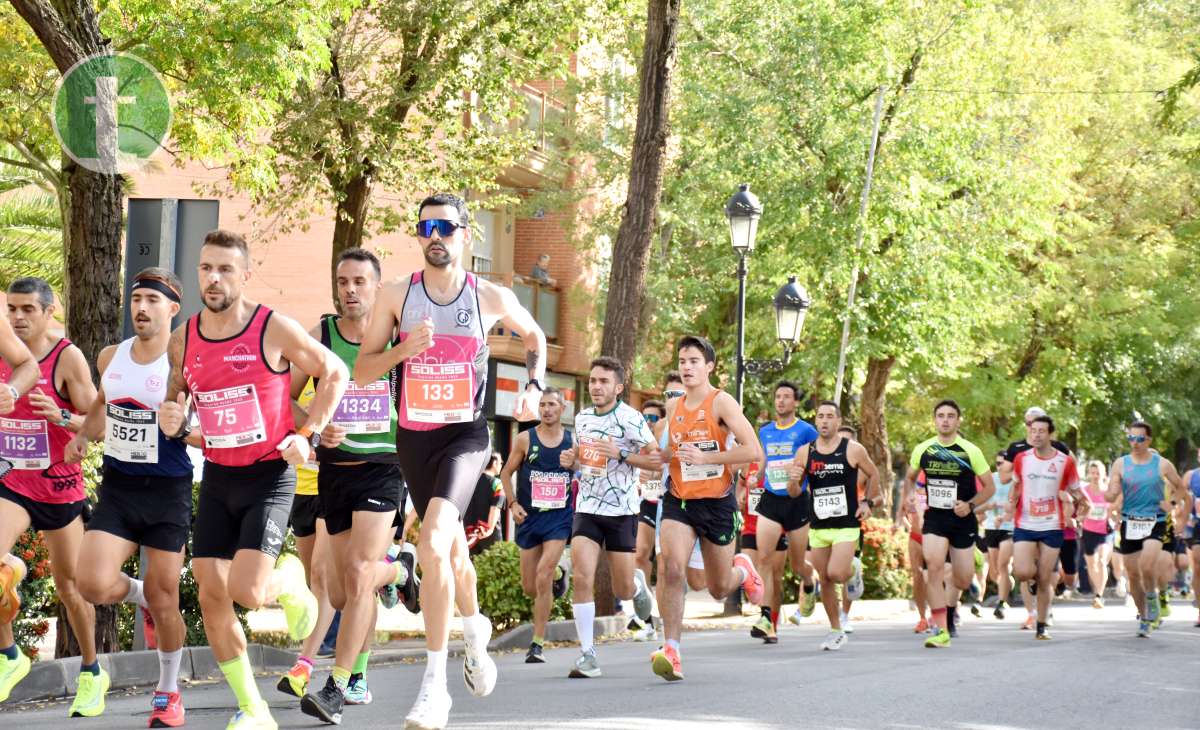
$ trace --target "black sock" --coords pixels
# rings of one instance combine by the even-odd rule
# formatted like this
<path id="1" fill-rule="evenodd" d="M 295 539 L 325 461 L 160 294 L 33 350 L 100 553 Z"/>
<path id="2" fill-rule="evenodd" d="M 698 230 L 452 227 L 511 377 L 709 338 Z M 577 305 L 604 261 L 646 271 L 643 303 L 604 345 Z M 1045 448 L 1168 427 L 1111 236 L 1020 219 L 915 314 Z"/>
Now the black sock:
<path id="1" fill-rule="evenodd" d="M 88 672 L 94 675 L 98 676 L 100 673 L 100 666 L 97 660 L 90 664 L 81 664 L 80 671 L 83 672 Z"/>
<path id="2" fill-rule="evenodd" d="M 762 606 L 761 609 L 761 615 L 769 619 L 771 618 L 772 612 L 771 608 L 768 606 Z"/>
<path id="3" fill-rule="evenodd" d="M 1036 632 L 1040 634 L 1041 633 L 1045 633 L 1046 624 L 1042 622 L 1037 622 L 1036 627 Z"/>
<path id="4" fill-rule="evenodd" d="M 16 660 L 19 654 L 19 650 L 15 644 L 11 646 L 0 650 L 0 654 L 4 655 L 8 660 Z"/>
<path id="5" fill-rule="evenodd" d="M 815 589 L 815 584 L 802 583 L 802 586 L 804 593 L 813 593 Z"/>
<path id="6" fill-rule="evenodd" d="M 956 612 L 956 608 L 952 607 L 947 607 L 947 627 L 952 626 L 955 620 Z"/>

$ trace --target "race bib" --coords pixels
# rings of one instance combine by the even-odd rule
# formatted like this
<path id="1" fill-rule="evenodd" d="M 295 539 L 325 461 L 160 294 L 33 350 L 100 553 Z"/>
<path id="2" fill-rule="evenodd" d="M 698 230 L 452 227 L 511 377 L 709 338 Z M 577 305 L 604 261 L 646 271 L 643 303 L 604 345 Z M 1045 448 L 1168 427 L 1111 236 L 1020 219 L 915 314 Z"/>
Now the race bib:
<path id="1" fill-rule="evenodd" d="M 601 477 L 607 475 L 608 457 L 600 452 L 598 445 L 603 439 L 579 436 L 578 440 L 579 444 L 579 457 L 581 474 L 588 477 Z"/>
<path id="2" fill-rule="evenodd" d="M 771 488 L 776 491 L 786 491 L 789 479 L 787 472 L 788 468 L 791 463 L 791 459 L 767 461 L 766 477 Z"/>
<path id="3" fill-rule="evenodd" d="M 408 418 L 416 422 L 438 424 L 468 422 L 474 418 L 473 399 L 473 377 L 470 363 L 418 363 L 410 360 L 405 362 L 403 385 L 403 397 Z"/>
<path id="4" fill-rule="evenodd" d="M 765 490 L 762 488 L 754 488 L 749 491 L 747 499 L 747 510 L 749 514 L 757 516 L 759 514 L 758 509 L 762 496 Z"/>
<path id="5" fill-rule="evenodd" d="M 531 506 L 538 509 L 559 509 L 565 507 L 569 495 L 570 483 L 569 474 L 548 472 L 533 471 L 530 476 L 531 488 Z"/>
<path id="6" fill-rule="evenodd" d="M 215 449 L 239 447 L 264 441 L 266 436 L 255 386 L 247 385 L 220 390 L 197 392 L 195 396 L 196 408 L 206 447 Z"/>
<path id="7" fill-rule="evenodd" d="M 1030 504 L 1030 517 L 1047 517 L 1057 514 L 1056 504 L 1058 500 L 1055 498 L 1044 498 L 1040 499 L 1031 499 Z"/>
<path id="8" fill-rule="evenodd" d="M 349 433 L 361 434 L 389 432 L 391 428 L 390 411 L 390 387 L 388 381 L 380 380 L 361 386 L 351 380 L 348 385 L 342 398 L 339 402 L 332 421 Z"/>
<path id="9" fill-rule="evenodd" d="M 813 492 L 813 502 L 814 512 L 817 518 L 822 520 L 848 516 L 848 507 L 847 498 L 844 486 L 840 486 L 816 488 Z"/>
<path id="10" fill-rule="evenodd" d="M 1147 538 L 1151 535 L 1157 521 L 1154 519 L 1138 519 L 1126 518 L 1124 539 L 1129 540 L 1143 540 Z"/>
<path id="11" fill-rule="evenodd" d="M 1090 509 L 1088 515 L 1088 519 L 1094 521 L 1101 521 L 1106 519 L 1108 511 L 1107 505 L 1101 504 L 1093 504 Z"/>
<path id="12" fill-rule="evenodd" d="M 957 499 L 957 484 L 949 480 L 940 480 L 930 479 L 926 486 L 926 490 L 929 508 L 953 509 Z"/>
<path id="13" fill-rule="evenodd" d="M 156 411 L 127 409 L 111 404 L 106 406 L 105 454 L 115 459 L 129 463 L 158 464 L 159 429 Z"/>
<path id="14" fill-rule="evenodd" d="M 693 465 L 681 460 L 681 478 L 683 482 L 704 481 L 721 477 L 724 472 L 724 464 L 713 464 Z M 704 452 L 714 453 L 719 451 L 718 443 L 713 440 L 687 442 Z"/>
<path id="15" fill-rule="evenodd" d="M 14 469 L 47 469 L 51 465 L 49 448 L 48 425 L 45 420 L 31 420 L 0 418 L 0 456 L 13 464 Z"/>
<path id="16" fill-rule="evenodd" d="M 663 492 L 663 481 L 661 477 L 657 475 L 652 478 L 642 479 L 640 483 L 641 497 L 644 500 L 654 502 L 658 501 L 661 497 Z"/>

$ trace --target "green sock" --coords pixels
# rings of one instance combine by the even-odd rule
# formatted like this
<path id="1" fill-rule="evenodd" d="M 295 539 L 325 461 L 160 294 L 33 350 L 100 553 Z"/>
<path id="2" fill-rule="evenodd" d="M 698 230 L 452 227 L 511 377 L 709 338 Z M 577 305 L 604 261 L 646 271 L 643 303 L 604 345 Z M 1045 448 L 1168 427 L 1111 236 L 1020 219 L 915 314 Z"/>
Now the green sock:
<path id="1" fill-rule="evenodd" d="M 243 653 L 233 659 L 218 664 L 238 702 L 239 708 L 245 711 L 251 711 L 263 704 L 262 700 L 256 685 L 251 664 L 246 653 Z"/>
<path id="2" fill-rule="evenodd" d="M 352 674 L 362 674 L 365 678 L 370 654 L 369 650 L 360 653 L 357 658 L 352 669 Z"/>
<path id="3" fill-rule="evenodd" d="M 351 675 L 351 671 L 335 666 L 331 672 L 334 683 L 339 689 L 344 691 L 348 687 L 349 679 Z"/>
<path id="4" fill-rule="evenodd" d="M 544 637 L 538 636 L 534 636 L 532 640 L 533 643 L 539 646 L 544 646 L 544 641 L 545 641 Z"/>

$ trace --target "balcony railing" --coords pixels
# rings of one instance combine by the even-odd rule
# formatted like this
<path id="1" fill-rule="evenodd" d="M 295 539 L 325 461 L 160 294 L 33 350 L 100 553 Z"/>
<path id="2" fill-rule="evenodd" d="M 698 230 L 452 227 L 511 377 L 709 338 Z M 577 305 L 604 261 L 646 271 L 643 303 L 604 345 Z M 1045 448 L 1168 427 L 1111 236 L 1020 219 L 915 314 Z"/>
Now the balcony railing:
<path id="1" fill-rule="evenodd" d="M 477 275 L 512 289 L 516 295 L 518 300 L 533 316 L 543 330 L 548 342 L 553 343 L 557 341 L 560 310 L 561 293 L 558 289 L 539 282 L 531 278 L 510 273 L 482 272 Z M 499 322 L 489 334 L 516 336 Z"/>

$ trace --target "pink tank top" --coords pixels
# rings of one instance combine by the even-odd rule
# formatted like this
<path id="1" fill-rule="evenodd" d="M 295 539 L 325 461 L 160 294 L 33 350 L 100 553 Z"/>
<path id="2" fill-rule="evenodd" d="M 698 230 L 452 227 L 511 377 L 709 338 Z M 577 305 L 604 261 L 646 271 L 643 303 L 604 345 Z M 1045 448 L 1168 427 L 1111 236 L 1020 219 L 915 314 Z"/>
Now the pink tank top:
<path id="1" fill-rule="evenodd" d="M 291 410 L 289 370 L 276 371 L 266 362 L 262 345 L 272 310 L 259 304 L 244 330 L 235 336 L 219 340 L 208 339 L 200 331 L 200 313 L 188 319 L 183 368 L 204 437 L 203 454 L 208 461 L 225 466 L 244 466 L 258 462 L 282 458 L 276 447 L 295 428 Z"/>
<path id="2" fill-rule="evenodd" d="M 398 337 L 402 343 L 425 318 L 434 322 L 434 344 L 425 352 L 400 364 L 400 383 L 396 393 L 399 428 L 417 431 L 429 431 L 451 424 L 473 421 L 481 411 L 486 387 L 488 348 L 482 321 L 475 274 L 467 273 L 463 288 L 454 300 L 443 306 L 430 298 L 423 284 L 423 271 L 411 275 L 409 289 L 403 305 Z"/>
<path id="3" fill-rule="evenodd" d="M 1109 529 L 1107 518 L 1108 504 L 1105 498 L 1105 489 L 1094 490 L 1089 483 L 1085 488 L 1085 492 L 1092 504 L 1092 508 L 1086 518 L 1082 520 L 1082 526 L 1085 531 L 1104 535 L 1108 533 Z"/>
<path id="4" fill-rule="evenodd" d="M 34 414 L 27 394 L 17 401 L 13 412 L 0 418 L 0 455 L 15 466 L 2 480 L 6 487 L 35 501 L 48 504 L 63 504 L 77 502 L 85 498 L 84 486 L 80 464 L 64 464 L 64 451 L 74 434 L 67 428 L 58 426 Z M 59 408 L 77 413 L 76 408 L 55 388 L 55 371 L 62 352 L 73 343 L 63 337 L 39 363 L 40 372 L 36 387 L 51 398 Z M 0 358 L 0 382 L 7 382 L 11 375 L 11 367 Z"/>

